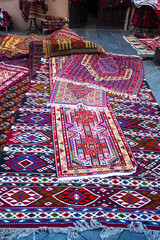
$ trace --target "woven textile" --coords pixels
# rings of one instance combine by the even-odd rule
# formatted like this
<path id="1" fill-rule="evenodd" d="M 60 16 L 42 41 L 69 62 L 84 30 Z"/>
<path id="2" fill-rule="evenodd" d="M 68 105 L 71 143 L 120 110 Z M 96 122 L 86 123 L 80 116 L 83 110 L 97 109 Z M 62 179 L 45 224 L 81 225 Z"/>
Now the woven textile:
<path id="1" fill-rule="evenodd" d="M 22 57 L 23 56 L 29 56 L 29 45 L 31 41 L 41 41 L 48 38 L 48 36 L 41 36 L 32 33 L 28 36 L 20 36 L 11 34 L 7 34 L 1 41 L 0 46 L 0 52 L 2 52 L 4 56 L 6 52 L 6 56 L 9 58 L 11 58 L 17 56 L 17 55 Z"/>
<path id="2" fill-rule="evenodd" d="M 2 62 L 0 64 L 0 70 L 1 74 L 0 79 L 0 92 L 2 92 L 11 86 L 15 83 L 29 74 L 29 70 L 28 69 L 23 67 L 6 64 Z"/>
<path id="3" fill-rule="evenodd" d="M 101 177 L 105 174 L 110 176 L 128 174 L 134 173 L 137 167 L 129 147 L 122 133 L 111 109 L 109 104 L 104 112 L 85 110 L 83 108 L 77 109 L 68 109 L 64 110 L 57 107 L 52 109 L 53 132 L 54 136 L 55 151 L 55 155 L 58 177 L 64 177 L 68 178 L 88 176 L 93 175 L 97 175 Z"/>
<path id="4" fill-rule="evenodd" d="M 157 1 L 156 9 L 159 10 L 160 10 L 160 0 Z"/>
<path id="5" fill-rule="evenodd" d="M 12 124 L 13 124 L 14 120 L 19 108 L 20 108 L 20 105 L 24 97 L 24 93 L 25 93 L 27 89 L 29 84 L 29 80 L 28 76 L 27 76 L 17 81 L 19 82 L 14 83 L 14 85 L 7 88 L 7 89 L 0 93 L 0 113 L 1 111 L 0 118 L 0 153 L 1 155 L 4 145 L 5 147 L 6 140 Z"/>
<path id="6" fill-rule="evenodd" d="M 100 89 L 88 88 L 87 86 L 83 86 L 71 83 L 64 82 L 59 81 L 55 81 L 51 95 L 50 99 L 48 104 L 52 106 L 65 106 L 69 105 L 69 107 L 77 107 L 77 103 L 79 105 L 83 104 L 85 108 L 88 107 L 86 108 L 98 107 L 96 108 L 106 107 L 106 102 L 107 96 L 105 91 Z"/>
<path id="7" fill-rule="evenodd" d="M 51 40 L 83 40 L 83 38 L 79 36 L 76 32 L 69 28 L 62 28 L 64 29 L 57 30 L 53 32 L 50 36 L 51 36 L 50 39 Z"/>
<path id="8" fill-rule="evenodd" d="M 30 20 L 31 19 L 36 18 L 40 20 L 44 20 L 45 18 L 45 14 L 48 10 L 48 8 L 47 4 L 43 4 L 44 1 L 32 1 L 20 0 L 19 3 L 19 8 L 20 8 L 22 12 L 22 16 L 23 18 L 26 22 Z"/>
<path id="9" fill-rule="evenodd" d="M 158 35 L 158 37 L 151 39 L 139 39 L 139 41 L 140 41 L 147 46 L 149 46 L 154 52 L 157 46 L 158 48 L 160 45 L 160 38 Z"/>
<path id="10" fill-rule="evenodd" d="M 41 41 L 31 41 L 29 45 L 29 75 L 31 80 L 38 69 L 40 62 L 42 56 L 44 55 L 43 50 L 43 42 Z"/>
<path id="11" fill-rule="evenodd" d="M 0 8 L 0 26 L 9 26 L 12 22 L 11 17 L 7 12 Z"/>
<path id="12" fill-rule="evenodd" d="M 153 56 L 155 52 L 155 50 L 154 50 L 147 45 L 142 42 L 144 41 L 141 41 L 135 37 L 134 36 L 130 36 L 128 37 L 124 36 L 123 38 L 136 50 L 138 54 L 143 55 Z"/>
<path id="13" fill-rule="evenodd" d="M 125 6 L 130 6 L 131 2 L 131 0 L 122 0 L 124 1 L 118 0 L 102 0 L 102 7 L 110 8 L 110 7 Z"/>
<path id="14" fill-rule="evenodd" d="M 1 190 L 0 197 L 0 209 L 1 213 L 0 218 L 0 224 L 1 228 L 16 228 L 16 232 L 18 227 L 36 228 L 44 226 L 57 228 L 62 227 L 73 227 L 77 224 L 88 225 L 92 224 L 92 220 L 107 227 L 123 228 L 128 226 L 131 222 L 135 223 L 139 222 L 143 224 L 145 228 L 160 230 L 159 219 L 159 181 L 160 177 L 159 162 L 160 157 L 158 144 L 159 140 L 159 120 L 158 109 L 154 97 L 144 82 L 140 91 L 140 96 L 137 100 L 133 100 L 112 94 L 108 94 L 109 99 L 111 106 L 127 140 L 138 166 L 136 172 L 130 176 L 117 176 L 100 178 L 96 177 L 60 182 L 56 177 L 53 146 L 51 143 L 51 121 L 50 108 L 46 107 L 47 102 L 49 99 L 49 71 L 47 60 L 43 60 L 37 73 L 31 82 L 29 90 L 26 94 L 26 98 L 21 107 L 13 125 L 8 139 L 0 160 L 0 186 Z M 18 142 L 14 142 L 12 138 L 15 138 Z M 62 67 L 64 63 L 61 59 Z"/>
<path id="15" fill-rule="evenodd" d="M 115 55 L 111 54 L 80 54 L 78 55 L 73 55 L 67 60 L 65 65 L 58 71 L 58 68 L 56 67 L 57 73 L 54 79 L 57 80 L 65 81 L 85 85 L 96 88 L 101 88 L 109 92 L 115 92 L 119 94 L 133 96 L 137 96 L 141 86 L 144 77 L 144 73 L 142 59 L 136 57 L 120 56 Z M 58 65 L 57 61 L 60 61 L 60 58 L 52 58 L 52 62 L 49 64 L 54 66 Z M 53 70 L 52 66 L 51 67 L 50 72 L 54 71 Z"/>
<path id="16" fill-rule="evenodd" d="M 104 49 L 102 47 L 91 41 L 81 40 L 48 40 L 50 41 L 43 40 L 43 48 L 45 53 L 45 57 L 48 58 L 55 56 L 67 55 L 85 53 L 104 53 Z"/>
<path id="17" fill-rule="evenodd" d="M 59 29 L 68 27 L 69 19 L 68 19 L 64 17 L 55 17 L 48 15 L 44 17 L 46 18 L 45 19 L 42 23 L 42 28 L 44 33 L 44 31 L 48 31 L 52 30 L 53 31 Z"/>
<path id="18" fill-rule="evenodd" d="M 49 72 L 47 60 L 43 60 L 37 73 L 31 82 L 29 90 L 26 94 L 26 98 L 21 107 L 13 125 L 8 139 L 0 160 L 0 186 L 1 190 L 0 197 L 0 226 L 2 229 L 11 227 L 16 229 L 22 227 L 26 228 L 51 227 L 59 228 L 64 226 L 69 231 L 69 227 L 82 226 L 75 229 L 77 231 L 83 226 L 89 225 L 106 227 L 125 228 L 132 222 L 132 226 L 138 222 L 144 225 L 146 229 L 160 230 L 159 219 L 159 182 L 160 176 L 159 161 L 160 157 L 159 148 L 159 121 L 158 108 L 151 92 L 144 82 L 140 91 L 140 98 L 133 100 L 112 94 L 108 94 L 109 101 L 131 149 L 138 166 L 136 172 L 130 176 L 117 176 L 100 178 L 96 177 L 80 179 L 73 179 L 69 181 L 60 182 L 56 177 L 53 145 L 50 144 L 52 134 L 50 108 L 46 107 L 47 102 L 49 99 Z M 12 138 L 20 142 L 13 142 Z M 64 62 L 61 60 L 62 67 Z M 97 221 L 97 225 L 93 224 Z M 71 230 L 73 234 L 74 229 Z M 47 137 L 49 138 L 48 144 Z"/>

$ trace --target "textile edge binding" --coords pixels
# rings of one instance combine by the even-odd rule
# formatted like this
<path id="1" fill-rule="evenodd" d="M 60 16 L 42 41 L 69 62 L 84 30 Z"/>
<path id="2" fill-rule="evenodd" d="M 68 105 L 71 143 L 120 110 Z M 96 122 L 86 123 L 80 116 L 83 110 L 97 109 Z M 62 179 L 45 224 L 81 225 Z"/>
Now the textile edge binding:
<path id="1" fill-rule="evenodd" d="M 66 234 L 67 236 L 67 240 L 71 240 L 75 239 L 80 236 L 78 235 L 81 233 L 85 231 L 94 230 L 101 230 L 100 235 L 100 239 L 104 240 L 109 237 L 113 236 L 117 234 L 121 234 L 125 231 L 128 231 L 134 233 L 144 234 L 146 238 L 146 240 L 159 240 L 160 238 L 160 231 L 153 230 L 149 230 L 140 222 L 133 222 L 125 228 L 120 228 L 108 227 L 103 225 L 95 220 L 91 219 L 90 223 L 89 224 L 83 220 L 79 221 L 76 222 L 74 227 L 62 228 L 46 227 L 32 228 L 28 229 L 24 228 L 16 229 L 18 228 L 5 228 L 7 229 L 2 228 L 0 229 L 1 239 L 2 240 L 6 240 L 19 239 L 25 237 L 27 237 L 33 234 L 33 238 L 31 239 L 35 240 L 36 238 L 36 234 L 46 234 L 59 233 Z"/>

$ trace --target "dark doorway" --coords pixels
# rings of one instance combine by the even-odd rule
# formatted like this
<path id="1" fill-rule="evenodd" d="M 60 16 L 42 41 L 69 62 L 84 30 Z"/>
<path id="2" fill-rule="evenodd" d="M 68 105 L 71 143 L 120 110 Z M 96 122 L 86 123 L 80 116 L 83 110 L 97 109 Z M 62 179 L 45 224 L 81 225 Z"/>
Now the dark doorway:
<path id="1" fill-rule="evenodd" d="M 74 28 L 75 27 L 99 28 L 123 28 L 125 22 L 126 14 L 128 7 L 124 6 L 122 5 L 124 4 L 116 5 L 118 6 L 111 5 L 111 7 L 106 8 L 102 6 L 102 0 L 70 0 L 69 4 L 70 22 L 70 27 Z"/>
<path id="2" fill-rule="evenodd" d="M 70 0 L 69 4 L 70 22 L 70 27 L 91 27 L 95 28 L 97 27 L 98 13 L 98 0 Z"/>

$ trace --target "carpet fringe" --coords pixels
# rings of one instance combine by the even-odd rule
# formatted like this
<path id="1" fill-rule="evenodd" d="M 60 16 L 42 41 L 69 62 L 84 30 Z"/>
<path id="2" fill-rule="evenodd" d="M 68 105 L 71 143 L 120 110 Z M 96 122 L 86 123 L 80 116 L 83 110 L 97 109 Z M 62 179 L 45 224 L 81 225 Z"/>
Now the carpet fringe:
<path id="1" fill-rule="evenodd" d="M 140 98 L 136 95 L 131 95 L 127 93 L 120 92 L 115 90 L 109 89 L 105 87 L 97 85 L 84 82 L 83 83 L 72 80 L 70 80 L 66 78 L 57 77 L 53 77 L 52 80 L 53 82 L 58 81 L 72 83 L 72 84 L 85 86 L 89 88 L 98 89 L 104 90 L 107 93 L 111 94 L 115 94 L 119 96 L 125 97 L 125 98 L 129 97 L 129 99 L 138 99 Z M 143 81 L 145 80 L 144 78 Z"/>
<path id="2" fill-rule="evenodd" d="M 90 223 L 88 223 L 84 220 L 78 221 L 75 223 L 75 227 L 61 228 L 57 228 L 45 227 L 25 229 L 23 228 L 20 229 L 16 228 L 1 228 L 0 231 L 1 240 L 12 240 L 17 239 L 17 240 L 21 238 L 28 237 L 33 234 L 33 238 L 31 239 L 35 240 L 36 238 L 36 234 L 44 234 L 59 233 L 66 234 L 67 236 L 67 240 L 72 240 L 77 238 L 81 232 L 92 230 L 96 230 L 101 229 L 100 236 L 102 240 L 104 240 L 117 234 L 120 234 L 126 231 L 134 233 L 144 234 L 146 238 L 146 240 L 160 240 L 160 231 L 153 230 L 149 230 L 140 222 L 130 222 L 132 223 L 126 227 L 128 228 L 123 228 L 107 227 L 98 222 L 98 221 L 91 219 Z"/>

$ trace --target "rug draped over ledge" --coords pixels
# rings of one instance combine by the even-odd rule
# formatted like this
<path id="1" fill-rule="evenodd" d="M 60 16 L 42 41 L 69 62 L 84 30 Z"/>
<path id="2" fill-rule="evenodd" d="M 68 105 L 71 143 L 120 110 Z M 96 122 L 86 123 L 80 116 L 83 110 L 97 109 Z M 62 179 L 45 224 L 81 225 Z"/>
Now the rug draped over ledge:
<path id="1" fill-rule="evenodd" d="M 55 57 L 49 60 L 42 58 L 38 70 L 32 79 L 8 136 L 0 161 L 0 234 L 6 240 L 8 236 L 19 237 L 28 236 L 33 233 L 50 232 L 60 232 L 68 234 L 68 239 L 74 239 L 78 232 L 94 229 L 102 229 L 101 236 L 102 240 L 124 230 L 144 233 L 146 238 L 159 236 L 159 232 L 154 230 L 160 230 L 160 224 L 159 203 L 160 199 L 159 182 L 160 177 L 159 170 L 160 150 L 159 146 L 160 130 L 158 107 L 154 97 L 144 80 L 143 62 L 140 58 L 110 55 L 102 55 L 98 65 L 101 71 L 98 75 L 93 74 L 93 70 L 99 71 L 93 62 L 82 66 L 81 61 L 79 66 L 87 71 L 95 85 L 95 76 L 102 76 L 105 69 L 109 67 L 109 86 L 106 92 L 104 89 L 99 90 L 100 99 L 90 104 L 88 100 L 101 83 L 92 89 L 93 82 L 88 86 L 84 84 L 80 85 L 70 81 L 74 76 L 67 63 L 72 64 L 74 59 L 89 57 L 85 54 L 72 56 Z M 66 95 L 60 96 L 58 81 L 67 85 Z M 115 89 L 111 87 L 112 81 L 124 82 L 121 87 L 117 84 Z M 73 95 L 77 102 L 77 106 L 71 101 Z M 75 92 L 78 86 L 82 87 L 79 94 Z M 78 83 L 82 82 L 82 78 L 76 78 Z M 90 58 L 97 58 L 96 54 Z M 116 72 L 116 78 L 112 78 Z M 137 98 L 129 97 L 133 95 Z"/>

